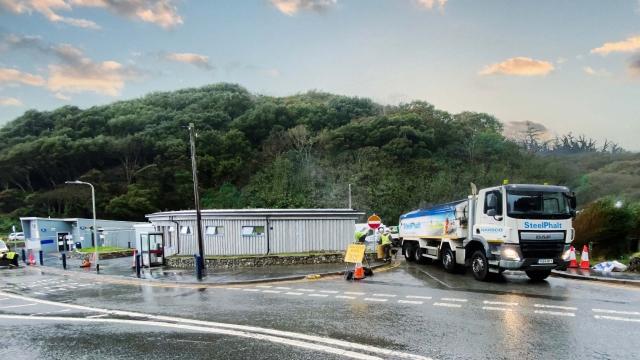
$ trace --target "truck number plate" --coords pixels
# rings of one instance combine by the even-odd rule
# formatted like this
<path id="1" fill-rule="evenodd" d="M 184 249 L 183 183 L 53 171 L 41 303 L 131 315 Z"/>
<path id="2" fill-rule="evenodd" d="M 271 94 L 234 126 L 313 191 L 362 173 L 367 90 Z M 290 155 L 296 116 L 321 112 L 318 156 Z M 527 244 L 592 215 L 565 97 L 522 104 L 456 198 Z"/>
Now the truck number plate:
<path id="1" fill-rule="evenodd" d="M 553 259 L 539 259 L 538 262 L 538 264 L 551 264 L 553 263 Z"/>

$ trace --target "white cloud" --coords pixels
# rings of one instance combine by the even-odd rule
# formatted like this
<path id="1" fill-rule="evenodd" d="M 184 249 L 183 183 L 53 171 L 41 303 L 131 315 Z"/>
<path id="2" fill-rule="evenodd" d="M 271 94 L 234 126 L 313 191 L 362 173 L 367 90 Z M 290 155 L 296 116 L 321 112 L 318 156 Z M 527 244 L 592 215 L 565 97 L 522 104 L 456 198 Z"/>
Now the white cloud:
<path id="1" fill-rule="evenodd" d="M 437 6 L 441 9 L 443 9 L 448 0 L 416 0 L 417 3 L 421 6 L 428 9 L 432 9 Z"/>
<path id="2" fill-rule="evenodd" d="M 553 64 L 547 61 L 533 59 L 526 57 L 514 57 L 499 63 L 488 65 L 479 72 L 479 75 L 495 75 L 500 74 L 504 75 L 525 76 L 543 76 L 548 74 L 554 70 Z"/>
<path id="3" fill-rule="evenodd" d="M 71 11 L 77 7 L 85 7 L 102 8 L 121 16 L 154 24 L 164 28 L 171 28 L 180 25 L 183 21 L 174 4 L 175 0 L 0 0 L 0 7 L 16 14 L 30 14 L 34 12 L 40 13 L 52 22 L 59 22 L 78 27 L 94 29 L 99 29 L 99 25 L 90 20 L 66 17 L 60 15 L 59 11 Z"/>
<path id="4" fill-rule="evenodd" d="M 66 95 L 62 93 L 56 93 L 52 95 L 57 99 L 64 101 L 70 101 L 71 99 L 71 97 Z"/>
<path id="5" fill-rule="evenodd" d="M 589 66 L 585 66 L 584 68 L 583 66 L 583 71 L 587 74 L 591 76 L 604 77 L 612 75 L 606 70 L 604 69 L 593 69 L 593 68 Z"/>
<path id="6" fill-rule="evenodd" d="M 163 57 L 167 60 L 178 62 L 187 63 L 206 70 L 210 70 L 214 68 L 212 66 L 209 62 L 209 57 L 207 56 L 194 53 L 168 53 Z"/>
<path id="7" fill-rule="evenodd" d="M 569 59 L 562 57 L 560 57 L 556 59 L 556 63 L 559 64 L 563 64 L 567 62 L 568 60 Z"/>
<path id="8" fill-rule="evenodd" d="M 25 105 L 18 99 L 11 97 L 0 97 L 0 106 L 9 106 L 20 107 Z"/>
<path id="9" fill-rule="evenodd" d="M 543 124 L 535 122 L 529 121 L 512 121 L 504 124 L 503 135 L 508 138 L 515 140 L 521 140 L 525 139 L 527 132 L 533 132 L 537 134 L 538 140 L 543 141 L 547 141 L 553 139 L 555 136 L 554 132 L 549 129 Z"/>
<path id="10" fill-rule="evenodd" d="M 633 52 L 640 50 L 640 36 L 632 36 L 624 40 L 615 42 L 606 42 L 601 46 L 597 48 L 592 49 L 591 52 L 593 54 L 597 54 L 605 56 L 611 53 L 618 52 L 628 53 Z"/>
<path id="11" fill-rule="evenodd" d="M 0 68 L 0 85 L 13 85 L 20 84 L 32 86 L 45 86 L 45 79 L 41 76 L 28 73 L 16 69 L 10 68 Z"/>
<path id="12" fill-rule="evenodd" d="M 337 0 L 270 0 L 271 4 L 277 8 L 281 12 L 287 15 L 291 16 L 298 12 L 302 10 L 317 11 L 323 11 L 333 6 L 337 3 Z"/>

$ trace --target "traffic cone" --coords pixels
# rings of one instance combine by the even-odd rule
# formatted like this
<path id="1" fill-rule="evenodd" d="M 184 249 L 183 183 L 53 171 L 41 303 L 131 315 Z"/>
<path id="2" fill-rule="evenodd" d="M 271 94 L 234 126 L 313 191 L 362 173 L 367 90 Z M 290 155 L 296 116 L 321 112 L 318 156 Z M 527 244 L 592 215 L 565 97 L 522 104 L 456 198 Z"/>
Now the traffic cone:
<path id="1" fill-rule="evenodd" d="M 32 266 L 36 265 L 35 256 L 34 258 L 33 252 L 30 252 L 29 255 L 28 261 L 28 265 L 32 265 Z"/>
<path id="2" fill-rule="evenodd" d="M 569 263 L 568 268 L 578 268 L 578 267 L 575 250 L 573 246 L 571 244 L 569 252 Z"/>
<path id="3" fill-rule="evenodd" d="M 355 267 L 354 276 L 353 275 L 354 280 L 360 280 L 365 278 L 364 269 L 364 268 L 362 265 L 362 263 L 356 263 Z"/>
<path id="4" fill-rule="evenodd" d="M 132 260 L 132 268 L 135 268 L 136 266 L 136 261 L 137 249 L 134 249 Z"/>
<path id="5" fill-rule="evenodd" d="M 590 263 L 589 259 L 588 246 L 586 245 L 584 245 L 583 250 L 581 254 L 581 258 L 580 267 L 582 269 L 590 269 Z"/>

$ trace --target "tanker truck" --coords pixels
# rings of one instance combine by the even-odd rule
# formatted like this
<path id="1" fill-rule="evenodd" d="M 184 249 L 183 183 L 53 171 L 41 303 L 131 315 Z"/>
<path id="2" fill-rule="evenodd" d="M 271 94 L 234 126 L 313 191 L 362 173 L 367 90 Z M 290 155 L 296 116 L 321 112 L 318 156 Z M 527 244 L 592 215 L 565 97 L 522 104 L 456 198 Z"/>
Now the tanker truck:
<path id="1" fill-rule="evenodd" d="M 468 266 L 477 280 L 484 281 L 506 270 L 523 270 L 532 281 L 540 281 L 548 277 L 553 269 L 566 267 L 570 244 L 576 234 L 571 223 L 575 216 L 576 202 L 575 194 L 563 186 L 516 184 L 509 184 L 505 181 L 503 185 L 479 190 L 471 183 L 471 194 L 465 199 L 409 212 L 400 216 L 400 235 L 403 253 L 407 261 L 424 262 L 441 262 L 447 272 L 458 272 Z"/>

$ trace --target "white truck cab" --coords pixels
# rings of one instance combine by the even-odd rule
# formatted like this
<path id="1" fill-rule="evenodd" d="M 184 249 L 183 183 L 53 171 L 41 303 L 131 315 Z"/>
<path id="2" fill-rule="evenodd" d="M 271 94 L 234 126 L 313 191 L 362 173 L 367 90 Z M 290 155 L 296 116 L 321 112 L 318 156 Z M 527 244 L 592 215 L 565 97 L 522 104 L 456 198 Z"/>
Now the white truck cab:
<path id="1" fill-rule="evenodd" d="M 575 233 L 571 223 L 575 213 L 575 196 L 566 187 L 560 186 L 519 184 L 505 185 L 473 191 L 468 199 L 410 212 L 400 217 L 400 234 L 404 254 L 409 261 L 440 260 L 449 272 L 463 266 L 469 266 L 478 280 L 485 280 L 490 273 L 499 273 L 505 270 L 524 270 L 532 280 L 541 280 L 547 277 L 552 269 L 566 266 L 567 251 Z"/>

